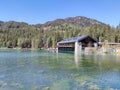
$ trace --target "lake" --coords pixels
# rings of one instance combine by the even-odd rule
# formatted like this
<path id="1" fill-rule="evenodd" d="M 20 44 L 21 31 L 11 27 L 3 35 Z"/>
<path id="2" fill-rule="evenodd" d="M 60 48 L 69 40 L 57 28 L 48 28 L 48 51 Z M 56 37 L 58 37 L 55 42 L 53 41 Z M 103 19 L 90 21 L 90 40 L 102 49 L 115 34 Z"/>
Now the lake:
<path id="1" fill-rule="evenodd" d="M 30 51 L 20 50 L 4 49 L 0 49 L 0 90 L 120 90 L 120 56 L 112 55 L 76 55 L 68 53 L 55 53 L 43 51 Z"/>

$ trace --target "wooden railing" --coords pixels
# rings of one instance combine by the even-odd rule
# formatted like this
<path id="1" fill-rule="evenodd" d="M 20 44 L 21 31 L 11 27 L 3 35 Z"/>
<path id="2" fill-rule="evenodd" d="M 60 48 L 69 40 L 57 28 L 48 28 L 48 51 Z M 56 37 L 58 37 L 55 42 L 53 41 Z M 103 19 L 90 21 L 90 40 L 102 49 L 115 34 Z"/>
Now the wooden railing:
<path id="1" fill-rule="evenodd" d="M 75 45 L 58 45 L 58 47 L 75 47 Z"/>

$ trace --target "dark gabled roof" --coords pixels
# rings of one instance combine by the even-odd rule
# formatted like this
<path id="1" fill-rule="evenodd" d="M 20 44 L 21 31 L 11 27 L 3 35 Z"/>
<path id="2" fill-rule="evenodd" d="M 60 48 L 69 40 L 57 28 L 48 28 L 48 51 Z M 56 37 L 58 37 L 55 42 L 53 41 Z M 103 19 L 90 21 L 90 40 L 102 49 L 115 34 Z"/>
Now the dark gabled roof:
<path id="1" fill-rule="evenodd" d="M 90 36 L 86 35 L 86 37 L 84 34 L 83 36 L 79 36 L 71 38 L 65 39 L 57 43 L 70 43 L 80 41 L 88 37 L 92 38 L 93 40 L 97 42 L 97 40 L 96 40 Z"/>

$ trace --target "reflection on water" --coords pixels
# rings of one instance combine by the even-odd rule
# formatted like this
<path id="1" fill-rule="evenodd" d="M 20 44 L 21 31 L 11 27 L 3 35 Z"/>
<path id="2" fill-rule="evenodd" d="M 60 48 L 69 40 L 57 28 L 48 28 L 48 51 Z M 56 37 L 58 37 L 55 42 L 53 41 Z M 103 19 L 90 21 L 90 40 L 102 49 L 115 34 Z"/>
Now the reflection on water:
<path id="1" fill-rule="evenodd" d="M 35 51 L 5 50 L 0 50 L 0 90 L 120 90 L 120 59 L 119 61 L 120 56 L 110 55 L 91 55 L 77 54 L 77 55 L 65 53 L 53 53 L 41 51 Z"/>
<path id="2" fill-rule="evenodd" d="M 106 90 L 112 89 L 119 90 L 120 88 L 120 66 L 119 68 L 120 62 L 120 56 L 110 55 L 75 55 L 75 63 L 78 68 L 79 66 L 79 69 L 82 68 L 82 73 L 87 76 L 85 77 L 88 77 L 89 75 L 92 80 L 89 82 L 93 84 L 94 85 L 89 87 L 88 85 L 88 88 L 92 87 L 93 88 L 98 88 L 103 90 L 104 88 L 105 90 L 108 89 Z M 90 80 L 85 80 L 88 81 Z"/>

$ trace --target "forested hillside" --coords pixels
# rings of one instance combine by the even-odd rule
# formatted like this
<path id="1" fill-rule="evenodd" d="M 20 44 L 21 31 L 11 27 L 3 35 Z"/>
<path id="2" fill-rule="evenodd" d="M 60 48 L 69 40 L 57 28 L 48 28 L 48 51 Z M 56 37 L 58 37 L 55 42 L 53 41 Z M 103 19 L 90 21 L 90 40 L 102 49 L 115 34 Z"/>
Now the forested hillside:
<path id="1" fill-rule="evenodd" d="M 103 42 L 106 40 L 107 40 L 110 42 L 120 42 L 120 28 L 112 28 L 112 27 L 101 22 L 96 20 L 84 17 L 79 16 L 77 17 L 63 19 L 59 19 L 52 21 L 47 22 L 44 24 L 42 24 L 30 25 L 24 22 L 18 22 L 12 21 L 6 22 L 0 21 L 0 47 L 11 47 L 34 48 L 43 48 L 56 47 L 57 42 L 63 39 L 72 37 L 80 35 L 91 35 L 91 36 L 96 38 Z"/>

